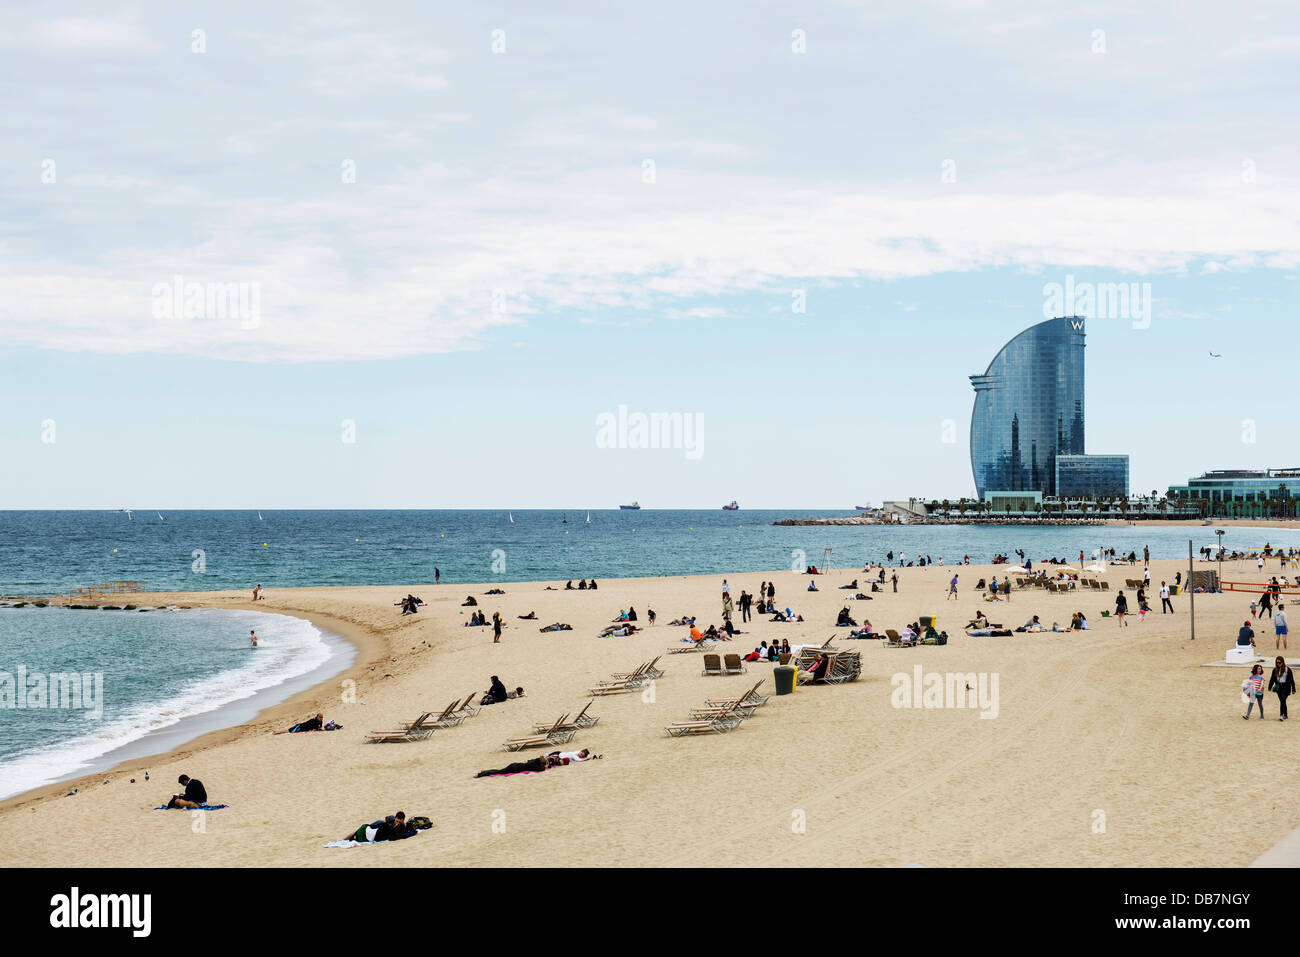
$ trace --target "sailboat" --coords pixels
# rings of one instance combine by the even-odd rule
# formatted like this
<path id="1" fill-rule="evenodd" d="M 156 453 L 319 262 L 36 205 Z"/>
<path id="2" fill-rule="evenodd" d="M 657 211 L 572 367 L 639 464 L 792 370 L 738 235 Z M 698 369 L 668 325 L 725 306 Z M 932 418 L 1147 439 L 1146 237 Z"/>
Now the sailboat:
<path id="1" fill-rule="evenodd" d="M 118 510 L 127 514 L 129 520 L 133 521 L 132 510 L 126 507 L 124 507 Z"/>
<path id="2" fill-rule="evenodd" d="M 514 524 L 513 518 L 511 513 L 508 512 L 509 524 Z"/>
<path id="3" fill-rule="evenodd" d="M 159 521 L 164 523 L 166 519 L 160 514 L 162 513 L 157 513 Z"/>
<path id="4" fill-rule="evenodd" d="M 591 523 L 590 513 L 588 511 L 585 524 L 590 525 Z"/>
<path id="5" fill-rule="evenodd" d="M 264 520 L 262 515 L 260 511 L 258 511 L 258 517 L 259 521 L 263 521 Z"/>

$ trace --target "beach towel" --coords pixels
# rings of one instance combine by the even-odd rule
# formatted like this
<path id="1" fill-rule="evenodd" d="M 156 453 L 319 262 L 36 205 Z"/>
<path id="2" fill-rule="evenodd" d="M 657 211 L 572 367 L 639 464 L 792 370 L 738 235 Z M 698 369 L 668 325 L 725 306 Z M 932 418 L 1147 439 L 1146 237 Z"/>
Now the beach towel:
<path id="1" fill-rule="evenodd" d="M 360 842 L 350 839 L 330 842 L 324 845 L 326 847 L 347 848 L 361 846 L 377 846 L 397 843 L 400 841 L 368 841 Z M 420 832 L 416 830 L 407 837 L 417 836 Z M 399 840 L 404 840 L 408 838 L 402 838 Z"/>
<path id="2" fill-rule="evenodd" d="M 196 808 L 170 808 L 165 805 L 154 808 L 156 810 L 166 810 L 170 809 L 189 810 L 216 810 L 228 808 L 229 804 L 204 804 Z"/>

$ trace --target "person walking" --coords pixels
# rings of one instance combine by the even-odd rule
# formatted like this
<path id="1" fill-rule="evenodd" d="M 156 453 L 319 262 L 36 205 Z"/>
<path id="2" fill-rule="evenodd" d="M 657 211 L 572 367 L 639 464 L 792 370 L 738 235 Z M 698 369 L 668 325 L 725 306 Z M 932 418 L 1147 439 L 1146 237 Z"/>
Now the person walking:
<path id="1" fill-rule="evenodd" d="M 1149 547 L 1144 545 L 1144 565 L 1149 565 Z"/>
<path id="2" fill-rule="evenodd" d="M 1123 591 L 1119 590 L 1115 600 L 1115 609 L 1118 622 L 1120 626 L 1127 626 L 1125 619 L 1128 608 L 1127 599 Z"/>
<path id="3" fill-rule="evenodd" d="M 730 594 L 724 594 L 722 602 L 722 614 L 724 621 L 730 623 L 733 611 L 733 602 Z"/>
<path id="4" fill-rule="evenodd" d="M 1272 595 L 1271 590 L 1266 589 L 1261 597 L 1258 608 L 1259 613 L 1258 617 L 1262 619 L 1266 616 L 1271 616 L 1273 612 L 1272 603 Z"/>
<path id="5" fill-rule="evenodd" d="M 1264 719 L 1263 699 L 1264 689 L 1264 678 L 1261 664 L 1254 664 L 1251 673 L 1243 685 L 1243 693 L 1247 696 L 1248 711 L 1243 715 L 1243 719 L 1249 720 L 1252 708 L 1258 705 L 1260 721 Z"/>
<path id="6" fill-rule="evenodd" d="M 435 565 L 435 585 L 440 584 L 440 569 Z"/>
<path id="7" fill-rule="evenodd" d="M 947 598 L 946 600 L 954 599 L 958 598 L 958 575 L 954 574 L 949 583 L 949 588 Z"/>
<path id="8" fill-rule="evenodd" d="M 1287 646 L 1288 625 L 1283 603 L 1280 601 L 1278 607 L 1273 617 L 1275 632 L 1275 650 L 1280 649 L 1285 650 Z"/>
<path id="9" fill-rule="evenodd" d="M 728 581 L 724 578 L 722 582 L 721 590 L 724 597 L 728 597 L 730 594 L 730 590 L 729 586 Z"/>
<path id="10" fill-rule="evenodd" d="M 892 589 L 894 593 L 897 593 L 898 579 L 897 571 L 893 571 L 891 577 Z"/>
<path id="11" fill-rule="evenodd" d="M 499 643 L 502 630 L 502 620 L 498 612 L 494 612 L 493 621 L 494 643 Z"/>
<path id="12" fill-rule="evenodd" d="M 1275 665 L 1271 673 L 1268 684 L 1269 690 L 1275 691 L 1278 697 L 1280 714 L 1279 721 L 1284 721 L 1288 719 L 1287 704 L 1287 698 L 1297 690 L 1294 674 L 1287 665 L 1284 657 L 1280 655 L 1275 658 Z"/>
<path id="13" fill-rule="evenodd" d="M 742 589 L 739 601 L 742 617 L 742 623 L 750 621 L 750 609 L 752 602 L 752 596 Z"/>
<path id="14" fill-rule="evenodd" d="M 1174 610 L 1170 598 L 1170 589 L 1166 582 L 1161 581 L 1160 596 L 1162 604 L 1162 614 L 1169 613 L 1173 613 Z"/>

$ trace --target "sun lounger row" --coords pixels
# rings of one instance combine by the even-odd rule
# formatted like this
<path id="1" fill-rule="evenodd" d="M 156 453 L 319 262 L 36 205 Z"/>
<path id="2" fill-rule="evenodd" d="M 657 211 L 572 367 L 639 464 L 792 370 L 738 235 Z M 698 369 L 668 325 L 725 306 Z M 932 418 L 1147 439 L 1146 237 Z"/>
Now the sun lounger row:
<path id="1" fill-rule="evenodd" d="M 690 653 L 704 651 L 710 649 L 716 645 L 716 641 L 710 638 L 706 638 L 698 642 L 690 641 L 684 641 L 675 646 L 668 648 L 666 653 L 673 654 Z"/>
<path id="2" fill-rule="evenodd" d="M 572 740 L 578 729 L 577 721 L 569 722 L 569 714 L 566 713 L 554 723 L 539 733 L 518 738 L 509 739 L 501 746 L 508 751 L 518 751 L 526 748 L 565 744 Z"/>
<path id="3" fill-rule="evenodd" d="M 690 720 L 675 722 L 664 728 L 669 737 L 680 737 L 699 734 L 726 733 L 738 726 L 745 719 L 749 717 L 768 700 L 767 696 L 758 695 L 757 690 L 762 685 L 760 680 L 745 694 L 735 698 L 708 700 L 704 707 L 692 709 Z"/>
<path id="4" fill-rule="evenodd" d="M 642 689 L 653 680 L 662 676 L 664 672 L 656 667 L 657 658 L 645 663 L 633 672 L 629 673 L 612 675 L 609 679 L 599 682 L 593 687 L 588 690 L 591 696 L 628 693 Z"/>
<path id="5" fill-rule="evenodd" d="M 386 731 L 374 731 L 369 733 L 366 739 L 368 743 L 393 743 L 426 739 L 439 729 L 457 726 L 467 718 L 476 715 L 480 709 L 471 705 L 471 701 L 476 697 L 477 691 L 469 695 L 463 703 L 457 698 L 435 717 L 432 712 L 425 712 L 413 722 L 404 723 L 401 729 Z"/>

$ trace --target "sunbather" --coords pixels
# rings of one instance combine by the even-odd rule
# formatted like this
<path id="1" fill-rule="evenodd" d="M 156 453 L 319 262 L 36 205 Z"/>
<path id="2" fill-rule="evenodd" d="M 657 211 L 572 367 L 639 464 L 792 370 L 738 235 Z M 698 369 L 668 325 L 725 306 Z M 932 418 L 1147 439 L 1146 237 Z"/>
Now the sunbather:
<path id="1" fill-rule="evenodd" d="M 382 820 L 362 825 L 340 840 L 364 843 L 397 840 L 412 836 L 417 833 L 416 829 L 407 826 L 404 812 L 399 811 L 394 815 L 389 815 Z"/>
<path id="2" fill-rule="evenodd" d="M 578 763 L 602 757 L 592 754 L 589 749 L 584 748 L 578 751 L 562 752 L 551 752 L 547 756 L 550 767 L 565 766 L 572 763 Z"/>
<path id="3" fill-rule="evenodd" d="M 323 717 L 323 713 L 317 713 L 316 716 L 305 721 L 295 725 L 288 729 L 273 732 L 273 734 L 297 733 L 302 732 L 323 730 L 326 728 Z M 333 721 L 329 723 L 333 726 Z"/>
<path id="4" fill-rule="evenodd" d="M 537 616 L 536 616 L 535 612 L 530 610 L 530 612 L 526 615 L 522 615 L 517 617 L 521 620 L 536 620 Z"/>
<path id="5" fill-rule="evenodd" d="M 545 771 L 549 765 L 547 757 L 538 757 L 527 761 L 512 763 L 501 769 L 491 769 L 478 772 L 474 777 L 479 778 L 491 776 L 498 776 L 522 773 L 538 772 Z"/>

